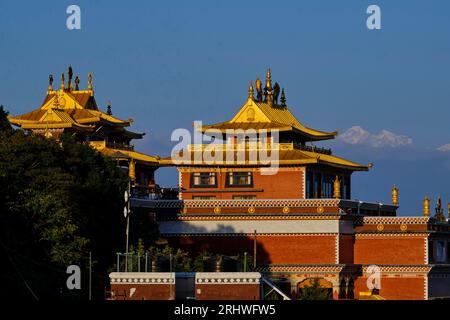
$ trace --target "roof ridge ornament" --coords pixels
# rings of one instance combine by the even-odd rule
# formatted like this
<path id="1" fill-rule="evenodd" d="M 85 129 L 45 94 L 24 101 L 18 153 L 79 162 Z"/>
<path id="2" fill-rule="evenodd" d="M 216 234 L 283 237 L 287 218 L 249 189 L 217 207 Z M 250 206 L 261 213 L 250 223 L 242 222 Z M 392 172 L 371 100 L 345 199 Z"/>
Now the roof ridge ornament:
<path id="1" fill-rule="evenodd" d="M 253 85 L 251 79 L 250 82 L 248 93 L 248 98 L 252 100 L 254 100 L 253 89 Z"/>
<path id="2" fill-rule="evenodd" d="M 112 115 L 111 105 L 111 101 L 109 100 L 108 99 L 107 110 L 107 115 Z"/>
<path id="3" fill-rule="evenodd" d="M 257 95 L 257 102 L 262 102 L 263 98 L 263 95 L 261 81 L 258 76 L 258 78 L 255 80 L 255 84 Z"/>
<path id="4" fill-rule="evenodd" d="M 77 91 L 79 90 L 79 86 L 80 80 L 78 74 L 75 78 L 74 83 L 75 81 L 75 90 Z"/>
<path id="5" fill-rule="evenodd" d="M 73 72 L 71 64 L 69 64 L 68 71 L 68 89 L 69 91 L 73 89 L 72 82 Z"/>
<path id="6" fill-rule="evenodd" d="M 278 105 L 278 99 L 280 92 L 280 84 L 279 86 L 278 82 L 275 82 L 273 90 L 273 103 L 274 105 Z"/>
<path id="7" fill-rule="evenodd" d="M 88 74 L 88 90 L 93 90 L 92 83 L 92 74 L 90 71 Z"/>
<path id="8" fill-rule="evenodd" d="M 286 98 L 284 90 L 284 87 L 281 92 L 281 97 L 280 99 L 281 107 L 286 107 Z"/>
<path id="9" fill-rule="evenodd" d="M 64 90 L 65 88 L 65 77 L 63 72 L 61 75 L 61 79 L 60 90 Z"/>
<path id="10" fill-rule="evenodd" d="M 266 82 L 264 90 L 265 98 L 265 102 L 270 106 L 274 105 L 273 104 L 273 90 L 271 80 L 271 72 L 269 67 L 266 74 Z"/>
<path id="11" fill-rule="evenodd" d="M 53 90 L 53 85 L 52 87 L 53 81 L 53 76 L 51 73 L 49 76 L 49 81 L 48 92 L 54 91 Z"/>

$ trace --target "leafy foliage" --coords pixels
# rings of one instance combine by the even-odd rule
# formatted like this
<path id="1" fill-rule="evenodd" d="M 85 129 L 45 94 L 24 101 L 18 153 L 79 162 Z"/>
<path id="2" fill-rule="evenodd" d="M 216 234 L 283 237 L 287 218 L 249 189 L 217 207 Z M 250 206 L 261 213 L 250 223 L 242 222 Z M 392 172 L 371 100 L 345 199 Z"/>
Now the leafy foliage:
<path id="1" fill-rule="evenodd" d="M 303 300 L 328 300 L 332 299 L 331 293 L 329 289 L 321 287 L 319 278 L 316 278 L 312 280 L 311 286 L 306 286 L 300 289 L 300 299 Z"/>
<path id="2" fill-rule="evenodd" d="M 126 177 L 112 161 L 85 145 L 76 143 L 72 137 L 63 135 L 60 142 L 12 129 L 7 118 L 7 112 L 0 106 L 0 250 L 9 257 L 8 272 L 0 277 L 12 276 L 23 281 L 31 282 L 39 277 L 39 281 L 48 281 L 44 295 L 61 295 L 61 286 L 65 288 L 65 282 L 55 284 L 56 279 L 55 272 L 65 272 L 65 268 L 71 264 L 86 265 L 90 251 L 96 262 L 95 267 L 98 272 L 103 272 L 114 260 L 114 253 L 123 246 L 124 220 L 122 215 L 123 205 L 122 194 L 126 187 Z M 43 279 L 42 274 L 36 275 L 33 269 L 34 265 L 44 266 L 48 273 Z M 16 294 L 30 296 L 23 289 Z M 17 263 L 20 255 L 22 263 Z"/>

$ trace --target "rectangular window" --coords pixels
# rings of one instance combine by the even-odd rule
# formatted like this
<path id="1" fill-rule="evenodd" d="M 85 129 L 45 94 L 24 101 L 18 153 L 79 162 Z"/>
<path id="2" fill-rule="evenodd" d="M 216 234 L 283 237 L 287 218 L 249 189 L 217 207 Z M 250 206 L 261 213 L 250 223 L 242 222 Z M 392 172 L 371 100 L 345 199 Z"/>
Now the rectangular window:
<path id="1" fill-rule="evenodd" d="M 254 195 L 235 195 L 231 198 L 233 198 L 233 200 L 245 200 L 256 199 L 256 196 Z"/>
<path id="2" fill-rule="evenodd" d="M 192 196 L 192 200 L 214 200 L 217 198 L 214 196 Z"/>
<path id="3" fill-rule="evenodd" d="M 430 264 L 434 262 L 434 243 L 433 241 L 429 241 L 428 244 L 428 261 Z"/>
<path id="4" fill-rule="evenodd" d="M 216 173 L 212 172 L 197 172 L 191 174 L 191 188 L 196 187 L 208 187 L 212 188 L 217 187 L 217 184 Z"/>
<path id="5" fill-rule="evenodd" d="M 228 187 L 252 187 L 253 185 L 252 173 L 250 172 L 230 172 L 227 174 L 226 185 Z"/>

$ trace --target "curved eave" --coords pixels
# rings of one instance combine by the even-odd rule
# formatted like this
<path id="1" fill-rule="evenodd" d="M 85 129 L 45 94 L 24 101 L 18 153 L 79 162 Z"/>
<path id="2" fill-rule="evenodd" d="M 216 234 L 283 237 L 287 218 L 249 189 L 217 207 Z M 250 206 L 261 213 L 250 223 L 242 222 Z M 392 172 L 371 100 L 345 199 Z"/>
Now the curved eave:
<path id="1" fill-rule="evenodd" d="M 123 120 L 107 114 L 101 111 L 96 111 L 90 110 L 92 113 L 104 121 L 105 121 L 110 124 L 121 126 L 130 126 L 132 121 L 128 120 Z"/>
<path id="2" fill-rule="evenodd" d="M 294 126 L 295 127 L 291 127 L 293 132 L 294 132 L 303 136 L 307 138 L 307 141 L 319 141 L 326 140 L 335 139 L 338 133 L 337 131 L 331 132 L 325 132 L 312 129 L 308 128 L 301 129 Z"/>
<path id="3" fill-rule="evenodd" d="M 103 148 L 95 148 L 100 152 L 116 160 L 127 160 L 132 159 L 136 161 L 136 163 L 142 164 L 150 166 L 155 166 L 159 167 L 160 165 L 159 156 L 153 156 L 142 153 L 135 151 L 116 149 L 105 147 Z"/>
<path id="4" fill-rule="evenodd" d="M 67 123 L 60 122 L 62 123 L 25 123 L 21 125 L 22 128 L 31 130 L 34 129 L 44 129 L 48 128 L 48 129 L 69 128 L 74 128 L 82 130 L 91 131 L 94 127 L 95 126 L 82 125 L 74 123 Z"/>

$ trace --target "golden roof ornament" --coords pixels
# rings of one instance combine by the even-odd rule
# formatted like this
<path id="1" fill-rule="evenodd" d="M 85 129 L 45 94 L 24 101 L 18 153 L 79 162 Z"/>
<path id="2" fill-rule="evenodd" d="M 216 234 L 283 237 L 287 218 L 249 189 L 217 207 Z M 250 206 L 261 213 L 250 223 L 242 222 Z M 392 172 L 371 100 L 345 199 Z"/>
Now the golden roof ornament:
<path id="1" fill-rule="evenodd" d="M 430 213 L 430 200 L 426 195 L 425 198 L 423 200 L 423 215 L 426 217 L 428 217 Z"/>
<path id="2" fill-rule="evenodd" d="M 61 79 L 60 90 L 64 90 L 65 88 L 65 77 L 63 72 L 61 75 Z"/>
<path id="3" fill-rule="evenodd" d="M 48 91 L 53 91 L 53 86 L 52 88 L 53 80 L 53 76 L 51 73 L 49 76 L 49 82 Z"/>
<path id="4" fill-rule="evenodd" d="M 73 88 L 72 83 L 73 71 L 71 65 L 69 65 L 68 70 L 68 90 L 72 90 Z"/>
<path id="5" fill-rule="evenodd" d="M 448 209 L 447 207 L 448 211 L 448 217 L 450 220 L 450 203 L 448 203 Z"/>
<path id="6" fill-rule="evenodd" d="M 271 106 L 272 106 L 273 102 L 273 90 L 271 82 L 271 75 L 270 68 L 269 68 L 266 75 L 266 82 L 264 90 L 265 98 L 265 102 Z"/>
<path id="7" fill-rule="evenodd" d="M 262 102 L 262 96 L 263 96 L 261 80 L 258 77 L 255 81 L 255 86 L 257 94 L 257 100 L 258 102 Z"/>
<path id="8" fill-rule="evenodd" d="M 80 80 L 78 74 L 75 79 L 75 90 L 77 91 L 79 90 L 79 86 Z"/>
<path id="9" fill-rule="evenodd" d="M 278 105 L 278 99 L 280 92 L 280 87 L 278 83 L 276 82 L 275 82 L 273 90 L 273 103 L 274 105 Z"/>
<path id="10" fill-rule="evenodd" d="M 254 99 L 253 90 L 253 85 L 251 80 L 250 83 L 248 93 L 248 98 L 252 100 Z"/>
<path id="11" fill-rule="evenodd" d="M 93 90 L 92 83 L 92 74 L 90 71 L 88 74 L 88 90 Z"/>
<path id="12" fill-rule="evenodd" d="M 136 179 L 135 167 L 135 163 L 134 159 L 131 159 L 129 163 L 129 177 L 132 183 L 134 183 Z"/>
<path id="13" fill-rule="evenodd" d="M 108 115 L 112 115 L 111 104 L 110 100 L 108 100 L 107 109 L 107 113 Z"/>
<path id="14" fill-rule="evenodd" d="M 333 198 L 338 199 L 340 199 L 341 198 L 340 183 L 339 177 L 336 174 L 336 179 L 334 180 L 333 189 Z"/>
<path id="15" fill-rule="evenodd" d="M 391 201 L 393 205 L 398 206 L 398 188 L 394 185 L 391 191 Z"/>
<path id="16" fill-rule="evenodd" d="M 284 87 L 281 92 L 281 96 L 280 101 L 282 107 L 286 107 L 286 99 L 284 89 Z"/>
<path id="17" fill-rule="evenodd" d="M 441 201 L 441 199 L 440 194 L 438 197 L 436 206 L 435 211 L 435 217 L 438 221 L 443 222 L 445 222 L 445 215 L 444 217 Z"/>

